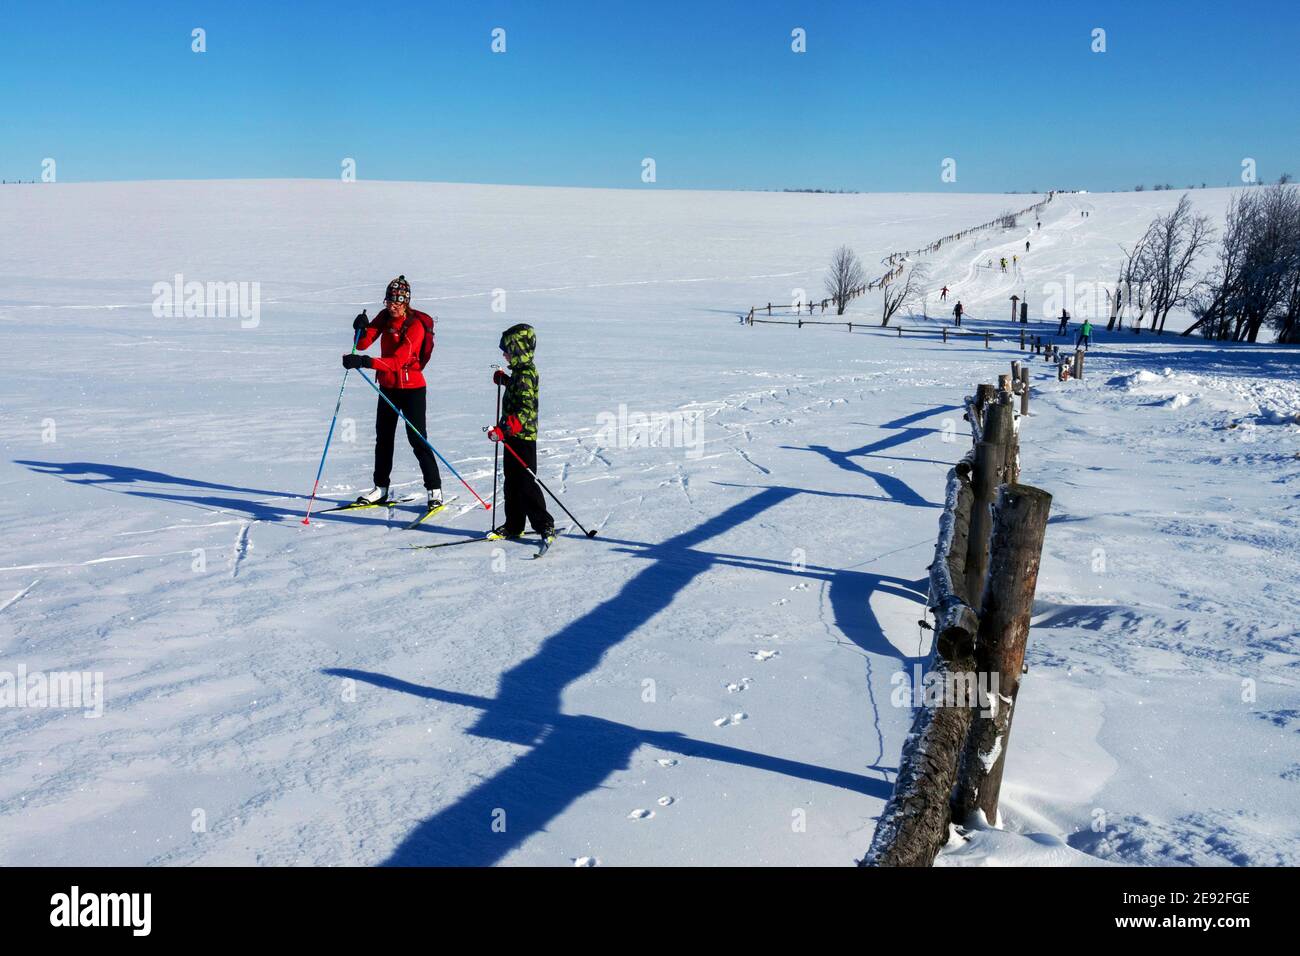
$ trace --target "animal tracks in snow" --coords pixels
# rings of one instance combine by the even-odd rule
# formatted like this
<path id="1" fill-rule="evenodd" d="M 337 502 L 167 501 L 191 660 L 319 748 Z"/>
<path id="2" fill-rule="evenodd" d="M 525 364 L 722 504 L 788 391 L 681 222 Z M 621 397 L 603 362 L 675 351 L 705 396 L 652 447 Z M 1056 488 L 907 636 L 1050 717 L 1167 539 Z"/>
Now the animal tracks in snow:
<path id="1" fill-rule="evenodd" d="M 775 650 L 757 650 L 748 652 L 752 658 L 758 662 L 766 662 L 780 656 L 780 652 Z"/>
<path id="2" fill-rule="evenodd" d="M 719 728 L 729 726 L 733 726 L 749 718 L 745 712 L 738 712 L 729 716 L 725 716 L 714 721 L 714 726 Z"/>

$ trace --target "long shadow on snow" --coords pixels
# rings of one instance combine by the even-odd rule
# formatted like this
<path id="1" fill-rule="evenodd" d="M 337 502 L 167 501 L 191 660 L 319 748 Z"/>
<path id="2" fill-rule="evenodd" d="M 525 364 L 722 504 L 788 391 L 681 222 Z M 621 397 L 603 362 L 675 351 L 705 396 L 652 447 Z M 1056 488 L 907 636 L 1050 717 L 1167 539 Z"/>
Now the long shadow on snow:
<path id="1" fill-rule="evenodd" d="M 600 786 L 614 771 L 627 768 L 632 755 L 641 745 L 731 763 L 845 788 L 884 799 L 892 786 L 886 781 L 696 740 L 671 732 L 649 731 L 590 716 L 561 714 L 563 688 L 595 668 L 606 652 L 665 609 L 692 580 L 714 566 L 729 566 L 827 580 L 836 617 L 869 654 L 881 654 L 901 658 L 872 616 L 867 598 L 876 587 L 916 600 L 921 583 L 812 565 L 796 572 L 787 562 L 702 551 L 698 546 L 804 491 L 796 488 L 767 487 L 690 530 L 657 545 L 603 538 L 653 562 L 633 577 L 615 595 L 545 640 L 536 654 L 502 674 L 494 699 L 415 685 L 388 676 L 347 669 L 330 669 L 324 673 L 366 681 L 381 687 L 478 709 L 480 714 L 468 733 L 530 747 L 529 751 L 414 829 L 395 850 L 384 865 L 449 865 L 480 866 L 493 864 L 545 827 L 577 799 Z M 506 829 L 497 833 L 492 826 L 496 812 L 505 811 Z"/>
<path id="2" fill-rule="evenodd" d="M 871 471 L 852 459 L 878 456 L 879 452 L 894 448 L 936 431 L 936 429 L 911 427 L 912 423 L 946 411 L 955 411 L 959 406 L 939 404 L 882 424 L 879 428 L 898 429 L 897 433 L 852 449 L 841 451 L 822 445 L 796 446 L 781 446 L 786 449 L 811 451 L 821 455 L 839 468 L 871 478 L 879 485 L 886 496 L 876 500 L 893 501 L 916 507 L 941 508 L 942 504 L 928 501 L 898 477 L 885 472 Z"/>
<path id="3" fill-rule="evenodd" d="M 278 506 L 237 497 L 210 495 L 190 495 L 131 487 L 143 485 L 170 485 L 180 487 L 306 501 L 307 495 L 237 486 L 182 477 L 156 471 L 128 466 L 87 462 L 49 462 L 17 459 L 15 463 L 27 467 L 35 473 L 60 477 L 72 484 L 87 485 L 124 495 L 246 515 L 251 519 L 270 522 L 302 517 L 303 508 Z M 364 521 L 369 519 L 355 514 L 320 514 L 321 520 Z"/>

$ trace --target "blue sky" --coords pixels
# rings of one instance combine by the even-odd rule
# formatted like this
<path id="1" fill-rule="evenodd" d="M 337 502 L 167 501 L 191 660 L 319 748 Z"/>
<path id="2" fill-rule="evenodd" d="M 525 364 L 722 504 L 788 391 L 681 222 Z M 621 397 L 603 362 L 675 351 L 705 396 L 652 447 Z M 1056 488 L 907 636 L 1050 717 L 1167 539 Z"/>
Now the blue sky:
<path id="1" fill-rule="evenodd" d="M 988 191 L 1065 188 L 1127 189 L 1138 183 L 1238 185 L 1242 158 L 1256 158 L 1262 180 L 1300 169 L 1300 84 L 1294 76 L 1300 7 L 1272 4 L 1264 15 L 1222 2 L 880 2 L 876 0 L 574 2 L 314 2 L 6 2 L 0 22 L 0 179 L 39 179 L 44 157 L 56 158 L 59 181 L 179 178 L 335 178 L 344 157 L 356 158 L 358 178 L 653 188 L 640 183 L 642 157 L 655 158 L 659 188 L 817 188 Z M 957 182 L 941 183 L 940 164 L 946 156 L 957 160 Z M 192 28 L 207 30 L 207 53 L 190 52 Z M 507 53 L 490 52 L 492 28 L 506 29 Z M 794 27 L 807 30 L 807 53 L 790 51 Z M 1095 27 L 1106 29 L 1106 53 L 1090 51 Z"/>

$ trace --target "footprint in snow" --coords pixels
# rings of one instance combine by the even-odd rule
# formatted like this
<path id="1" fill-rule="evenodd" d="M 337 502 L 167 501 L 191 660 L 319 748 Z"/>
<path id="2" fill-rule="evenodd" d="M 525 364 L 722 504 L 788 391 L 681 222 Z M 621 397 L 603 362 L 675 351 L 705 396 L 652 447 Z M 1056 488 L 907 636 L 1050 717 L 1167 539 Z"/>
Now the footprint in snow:
<path id="1" fill-rule="evenodd" d="M 679 761 L 673 758 L 661 758 L 656 760 L 657 764 L 662 767 L 667 768 L 673 767 L 678 765 Z"/>
<path id="2" fill-rule="evenodd" d="M 649 819 L 654 817 L 654 811 L 648 810 L 649 809 L 637 808 L 627 815 L 629 820 L 642 820 Z"/>
<path id="3" fill-rule="evenodd" d="M 789 603 L 789 599 L 785 598 L 780 599 L 780 600 L 772 602 L 773 606 L 779 606 L 784 605 Z"/>
<path id="4" fill-rule="evenodd" d="M 732 726 L 748 718 L 747 714 L 743 712 L 739 712 L 730 716 L 719 718 L 713 722 L 715 727 L 719 727 Z"/>
<path id="5" fill-rule="evenodd" d="M 808 589 L 808 582 L 801 582 L 801 583 L 791 586 L 789 590 L 796 591 L 803 591 Z"/>
<path id="6" fill-rule="evenodd" d="M 597 858 L 589 856 L 584 856 L 582 857 L 573 858 L 573 863 L 575 867 L 594 867 L 600 864 Z"/>
<path id="7" fill-rule="evenodd" d="M 749 652 L 750 656 L 756 661 L 761 662 L 765 662 L 781 655 L 779 651 L 758 650 Z"/>
<path id="8" fill-rule="evenodd" d="M 657 803 L 662 807 L 667 807 L 675 803 L 675 798 L 667 795 L 658 799 Z"/>
<path id="9" fill-rule="evenodd" d="M 746 677 L 737 682 L 730 682 L 724 685 L 729 693 L 735 693 L 747 690 L 752 682 L 751 678 Z"/>

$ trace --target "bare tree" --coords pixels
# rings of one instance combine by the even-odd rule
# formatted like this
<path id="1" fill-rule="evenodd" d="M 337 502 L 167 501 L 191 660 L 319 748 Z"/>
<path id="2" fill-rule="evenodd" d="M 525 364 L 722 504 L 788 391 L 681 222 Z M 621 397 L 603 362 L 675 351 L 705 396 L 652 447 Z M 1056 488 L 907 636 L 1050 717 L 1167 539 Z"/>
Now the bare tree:
<path id="1" fill-rule="evenodd" d="M 842 315 L 845 311 L 851 295 L 865 284 L 862 265 L 855 253 L 847 246 L 840 246 L 833 254 L 831 266 L 825 281 L 825 287 L 837 309 L 836 315 Z"/>
<path id="2" fill-rule="evenodd" d="M 883 285 L 882 326 L 888 326 L 891 319 L 898 311 L 909 303 L 917 301 L 923 294 L 929 278 L 926 268 L 918 262 L 908 270 L 901 282 Z"/>
<path id="3" fill-rule="evenodd" d="M 1300 340 L 1300 188 L 1287 184 L 1252 188 L 1237 194 L 1229 206 L 1223 241 L 1219 249 L 1218 263 L 1206 290 L 1192 305 L 1196 321 L 1183 335 L 1199 329 L 1205 336 L 1223 340 L 1256 342 L 1261 328 L 1268 324 L 1278 329 L 1278 341 L 1288 343 Z"/>
<path id="4" fill-rule="evenodd" d="M 1149 286 L 1149 299 L 1152 312 L 1152 329 L 1162 335 L 1169 311 L 1185 305 L 1195 286 L 1192 271 L 1193 264 L 1210 243 L 1213 233 L 1208 216 L 1193 213 L 1190 201 L 1184 194 L 1174 210 L 1152 222 L 1142 243 Z"/>

